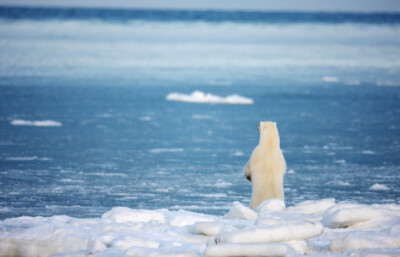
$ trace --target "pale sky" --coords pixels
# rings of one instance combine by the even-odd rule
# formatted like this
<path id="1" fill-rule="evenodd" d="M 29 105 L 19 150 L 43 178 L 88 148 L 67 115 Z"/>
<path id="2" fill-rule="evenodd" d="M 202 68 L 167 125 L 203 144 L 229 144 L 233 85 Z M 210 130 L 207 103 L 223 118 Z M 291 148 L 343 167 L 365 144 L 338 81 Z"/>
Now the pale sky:
<path id="1" fill-rule="evenodd" d="M 171 9 L 184 9 L 207 10 L 244 10 L 285 11 L 344 11 L 379 12 L 400 12 L 400 0 L 195 0 L 104 0 L 0 0 L 0 5 L 27 6 L 70 7 L 94 7 L 117 8 L 132 8 Z"/>

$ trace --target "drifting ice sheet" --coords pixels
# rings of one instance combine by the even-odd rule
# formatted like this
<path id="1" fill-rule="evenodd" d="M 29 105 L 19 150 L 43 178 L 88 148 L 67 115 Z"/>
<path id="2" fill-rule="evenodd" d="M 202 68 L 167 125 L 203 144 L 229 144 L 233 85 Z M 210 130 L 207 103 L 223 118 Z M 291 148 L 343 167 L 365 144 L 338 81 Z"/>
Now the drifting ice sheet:
<path id="1" fill-rule="evenodd" d="M 306 254 L 327 254 L 338 257 L 343 255 L 360 256 L 400 256 L 400 205 L 388 204 L 365 205 L 345 202 L 335 203 L 334 199 L 304 202 L 285 209 L 284 204 L 275 199 L 263 203 L 252 219 L 244 219 L 251 209 L 238 203 L 234 203 L 229 213 L 236 213 L 237 218 L 229 219 L 223 217 L 185 211 L 153 210 L 136 210 L 123 207 L 115 207 L 100 218 L 88 219 L 80 219 L 64 216 L 42 217 L 23 217 L 7 219 L 0 222 L 0 256 L 46 256 L 69 257 L 86 256 L 101 257 L 144 256 L 148 257 L 181 256 L 190 257 L 211 256 L 302 256 Z"/>
<path id="2" fill-rule="evenodd" d="M 248 98 L 238 95 L 230 95 L 226 97 L 222 97 L 199 91 L 194 91 L 193 93 L 189 94 L 175 93 L 171 93 L 167 95 L 166 99 L 170 101 L 176 101 L 196 103 L 222 104 L 253 104 L 254 101 L 250 98 Z"/>
<path id="3" fill-rule="evenodd" d="M 45 127 L 57 127 L 62 126 L 62 123 L 56 121 L 50 120 L 34 121 L 26 120 L 22 120 L 16 119 L 18 120 L 13 120 L 9 123 L 12 125 L 17 126 L 26 126 Z"/>

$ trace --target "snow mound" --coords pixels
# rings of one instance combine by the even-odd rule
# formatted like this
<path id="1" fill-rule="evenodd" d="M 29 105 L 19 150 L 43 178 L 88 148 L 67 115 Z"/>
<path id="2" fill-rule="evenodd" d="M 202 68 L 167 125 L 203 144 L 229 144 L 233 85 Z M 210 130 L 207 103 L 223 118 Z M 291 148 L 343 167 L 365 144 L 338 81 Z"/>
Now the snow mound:
<path id="1" fill-rule="evenodd" d="M 327 210 L 325 212 L 323 216 L 323 222 L 327 227 L 332 228 L 362 227 L 369 227 L 371 223 L 378 219 L 386 217 L 390 211 L 390 210 L 372 205 L 372 206 L 365 205 L 356 203 L 351 203 L 343 202 L 333 206 Z M 376 224 L 372 224 L 372 228 L 373 226 Z"/>
<path id="2" fill-rule="evenodd" d="M 290 207 L 289 210 L 294 212 L 305 213 L 309 214 L 312 213 L 317 213 L 322 214 L 329 208 L 335 205 L 335 199 L 331 198 L 327 198 L 329 199 L 325 199 L 317 201 L 305 201 L 300 203 L 293 207 Z"/>
<path id="3" fill-rule="evenodd" d="M 62 126 L 62 123 L 56 121 L 50 120 L 32 121 L 26 120 L 22 120 L 16 119 L 18 120 L 13 120 L 9 123 L 12 125 L 17 126 L 26 126 L 45 127 L 57 127 Z"/>
<path id="4" fill-rule="evenodd" d="M 285 202 L 279 199 L 270 199 L 263 202 L 254 209 L 258 212 L 264 212 L 279 211 L 283 211 L 285 208 Z"/>
<path id="5" fill-rule="evenodd" d="M 254 220 L 258 217 L 257 213 L 253 210 L 236 201 L 233 204 L 233 205 L 227 214 L 225 214 L 224 218 L 229 219 L 237 219 Z"/>
<path id="6" fill-rule="evenodd" d="M 356 256 L 400 256 L 400 205 L 390 204 L 365 205 L 356 203 L 343 202 L 335 203 L 334 198 L 303 202 L 285 209 L 283 202 L 273 199 L 262 203 L 255 211 L 238 202 L 234 203 L 226 216 L 209 215 L 182 210 L 172 211 L 164 209 L 154 210 L 137 210 L 124 207 L 116 207 L 103 214 L 101 218 L 79 219 L 66 216 L 40 217 L 26 217 L 12 218 L 0 221 L 0 256 L 50 256 L 67 257 L 77 256 L 112 257 L 135 256 L 158 257 L 183 256 L 187 257 L 194 256 L 218 257 L 225 256 L 301 256 L 305 255 Z"/>
<path id="7" fill-rule="evenodd" d="M 201 103 L 206 104 L 204 103 L 213 104 L 253 104 L 254 102 L 251 98 L 247 98 L 236 94 L 227 96 L 225 97 L 217 96 L 212 94 L 206 93 L 199 91 L 195 91 L 190 94 L 175 93 L 171 93 L 167 95 L 166 99 L 170 101 L 177 101 L 193 103 Z"/>
<path id="8" fill-rule="evenodd" d="M 250 244 L 221 244 L 208 246 L 204 252 L 204 256 L 209 257 L 219 257 L 230 256 L 234 257 L 238 256 L 258 256 L 262 257 L 267 256 L 285 256 L 289 251 L 288 245 L 284 244 L 275 243 L 271 244 L 257 244 L 254 243 Z"/>
<path id="9" fill-rule="evenodd" d="M 198 223 L 194 224 L 192 229 L 193 233 L 195 233 L 204 235 L 209 236 L 218 234 L 223 232 L 224 228 L 224 224 L 223 223 L 215 222 L 196 222 Z"/>
<path id="10" fill-rule="evenodd" d="M 161 211 L 141 210 L 133 210 L 129 208 L 125 207 L 116 207 L 109 211 L 103 214 L 102 217 L 103 220 L 109 220 L 110 222 L 123 223 L 133 223 L 146 222 L 155 221 L 161 223 L 165 223 L 166 221 L 165 215 Z"/>

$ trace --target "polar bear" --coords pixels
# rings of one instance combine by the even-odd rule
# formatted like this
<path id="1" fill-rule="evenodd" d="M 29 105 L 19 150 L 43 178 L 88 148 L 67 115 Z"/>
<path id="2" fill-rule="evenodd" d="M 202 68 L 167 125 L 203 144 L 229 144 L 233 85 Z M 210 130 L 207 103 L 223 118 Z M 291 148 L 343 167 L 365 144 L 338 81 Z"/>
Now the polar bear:
<path id="1" fill-rule="evenodd" d="M 280 148 L 280 140 L 278 130 L 275 122 L 261 121 L 259 127 L 260 135 L 260 139 L 259 143 L 253 151 L 251 156 L 244 169 L 244 173 L 246 177 L 252 184 L 252 194 L 250 206 L 253 209 L 267 199 L 276 198 L 280 199 L 284 201 L 283 178 L 286 171 L 286 163 L 282 152 Z"/>

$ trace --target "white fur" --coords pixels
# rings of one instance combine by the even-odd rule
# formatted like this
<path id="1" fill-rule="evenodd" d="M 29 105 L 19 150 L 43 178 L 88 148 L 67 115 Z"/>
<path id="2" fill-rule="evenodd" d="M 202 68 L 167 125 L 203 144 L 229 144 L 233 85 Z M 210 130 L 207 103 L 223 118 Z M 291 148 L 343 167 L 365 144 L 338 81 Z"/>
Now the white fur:
<path id="1" fill-rule="evenodd" d="M 267 122 L 260 122 L 260 142 L 253 151 L 250 159 L 247 163 L 244 169 L 244 174 L 252 182 L 252 194 L 250 207 L 254 208 L 264 201 L 268 199 L 276 198 L 284 200 L 283 177 L 286 171 L 286 163 L 280 147 L 279 135 L 276 124 L 277 123 L 265 121 Z"/>

